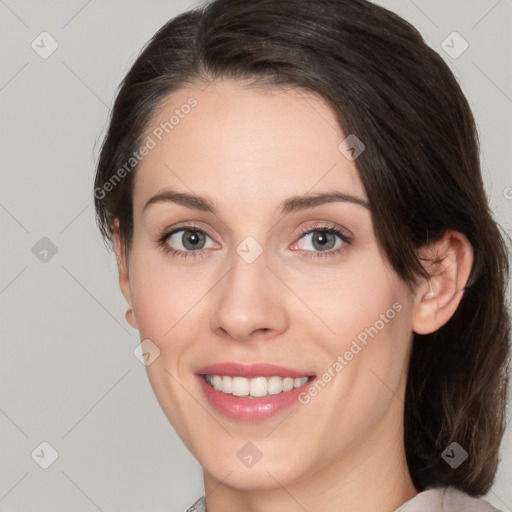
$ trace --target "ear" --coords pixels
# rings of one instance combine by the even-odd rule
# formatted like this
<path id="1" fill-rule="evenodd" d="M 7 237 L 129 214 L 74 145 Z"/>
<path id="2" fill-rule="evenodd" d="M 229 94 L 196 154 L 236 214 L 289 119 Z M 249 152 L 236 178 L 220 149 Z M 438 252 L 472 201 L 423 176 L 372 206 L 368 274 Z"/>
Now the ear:
<path id="1" fill-rule="evenodd" d="M 112 225 L 114 247 L 117 261 L 119 280 L 119 285 L 122 293 L 129 306 L 125 316 L 128 323 L 137 330 L 138 326 L 133 311 L 131 303 L 132 299 L 128 268 L 128 263 L 126 255 L 126 251 L 125 242 L 120 232 L 119 225 L 119 221 L 116 217 Z"/>
<path id="2" fill-rule="evenodd" d="M 412 330 L 419 334 L 428 334 L 434 332 L 446 323 L 452 316 L 458 307 L 471 271 L 473 260 L 473 249 L 468 239 L 462 233 L 448 229 L 440 239 L 421 248 L 418 255 L 430 277 L 422 281 L 416 291 L 415 307 L 412 322 Z"/>

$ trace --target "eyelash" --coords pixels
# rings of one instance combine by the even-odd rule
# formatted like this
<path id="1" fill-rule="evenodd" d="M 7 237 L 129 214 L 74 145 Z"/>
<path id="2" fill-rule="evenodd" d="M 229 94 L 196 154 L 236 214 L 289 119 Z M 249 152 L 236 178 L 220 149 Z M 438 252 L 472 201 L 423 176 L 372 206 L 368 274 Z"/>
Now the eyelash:
<path id="1" fill-rule="evenodd" d="M 315 232 L 330 233 L 338 236 L 344 244 L 339 249 L 324 251 L 315 251 L 297 250 L 308 254 L 307 258 L 314 258 L 332 257 L 336 256 L 344 250 L 346 245 L 351 245 L 352 239 L 340 229 L 331 225 L 316 225 L 301 229 L 300 236 L 297 241 L 301 240 L 306 234 L 310 234 Z M 166 242 L 170 236 L 181 231 L 197 231 L 209 236 L 203 229 L 196 225 L 188 224 L 165 232 L 160 235 L 157 241 L 158 247 L 166 254 L 181 258 L 200 258 L 204 257 L 204 250 L 188 251 L 177 250 L 170 247 Z"/>

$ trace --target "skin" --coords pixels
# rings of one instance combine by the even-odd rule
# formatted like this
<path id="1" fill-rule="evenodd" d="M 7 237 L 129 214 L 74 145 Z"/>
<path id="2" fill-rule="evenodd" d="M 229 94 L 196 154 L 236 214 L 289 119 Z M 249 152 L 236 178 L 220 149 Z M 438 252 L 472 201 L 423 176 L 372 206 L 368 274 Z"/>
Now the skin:
<path id="1" fill-rule="evenodd" d="M 134 188 L 134 237 L 129 259 L 115 221 L 114 236 L 121 289 L 130 306 L 126 320 L 159 348 L 161 354 L 146 370 L 160 406 L 184 443 L 203 467 L 208 512 L 321 510 L 326 512 L 343 510 L 391 512 L 418 493 L 410 478 L 405 457 L 402 426 L 407 369 L 413 331 L 423 334 L 437 330 L 450 318 L 460 301 L 473 259 L 470 243 L 462 234 L 450 231 L 439 241 L 418 251 L 420 256 L 444 255 L 444 261 L 412 292 L 389 265 L 377 243 L 369 208 L 350 202 L 333 202 L 282 215 L 278 205 L 287 198 L 337 190 L 367 201 L 355 164 L 337 149 L 344 137 L 329 106 L 313 93 L 290 89 L 248 87 L 246 83 L 224 80 L 205 85 L 191 85 L 171 94 L 148 128 L 148 134 L 193 96 L 199 104 L 144 158 L 138 168 Z M 247 363 L 267 362 L 291 367 L 321 376 L 366 328 L 373 325 L 396 303 L 402 308 L 307 405 L 297 403 L 276 418 L 250 424 L 225 418 L 208 404 L 193 373 L 206 364 L 228 361 Z M 198 258 L 165 254 L 156 242 L 163 232 L 192 221 L 208 235 Z M 166 188 L 209 197 L 218 209 L 216 215 L 169 202 L 157 202 L 143 211 L 146 201 Z M 337 238 L 330 255 L 302 237 L 301 228 L 312 229 L 326 224 L 339 227 L 352 238 L 350 245 Z M 249 264 L 235 250 L 247 236 L 253 236 L 264 252 Z M 236 456 L 247 442 L 253 442 L 263 457 L 249 469 Z M 185 252 L 180 233 L 164 243 Z"/>

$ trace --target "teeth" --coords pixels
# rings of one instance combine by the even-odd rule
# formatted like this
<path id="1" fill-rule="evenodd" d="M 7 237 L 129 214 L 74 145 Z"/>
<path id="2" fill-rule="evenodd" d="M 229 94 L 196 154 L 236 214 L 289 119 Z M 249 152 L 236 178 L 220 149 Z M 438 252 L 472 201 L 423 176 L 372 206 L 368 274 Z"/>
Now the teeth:
<path id="1" fill-rule="evenodd" d="M 207 375 L 203 377 L 213 388 L 227 394 L 232 394 L 235 396 L 242 396 L 261 397 L 288 391 L 303 386 L 310 379 L 307 377 L 297 378 L 273 376 L 268 378 L 264 377 L 258 377 L 250 379 L 238 376 L 234 377 L 229 376 Z"/>
<path id="2" fill-rule="evenodd" d="M 231 377 L 227 376 L 223 376 L 222 379 L 222 386 L 221 391 L 225 392 L 226 393 L 232 393 L 232 381 Z"/>

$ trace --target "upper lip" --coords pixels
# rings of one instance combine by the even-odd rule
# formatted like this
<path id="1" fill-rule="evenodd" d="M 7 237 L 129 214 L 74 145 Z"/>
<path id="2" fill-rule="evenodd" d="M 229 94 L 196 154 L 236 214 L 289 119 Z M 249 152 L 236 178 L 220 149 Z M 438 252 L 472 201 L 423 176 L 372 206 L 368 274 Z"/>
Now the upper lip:
<path id="1" fill-rule="evenodd" d="M 313 376 L 314 372 L 302 371 L 277 365 L 264 363 L 250 364 L 242 364 L 231 362 L 222 362 L 205 366 L 196 371 L 196 375 L 208 375 L 231 376 L 236 376 L 248 378 L 277 376 L 299 378 Z"/>

